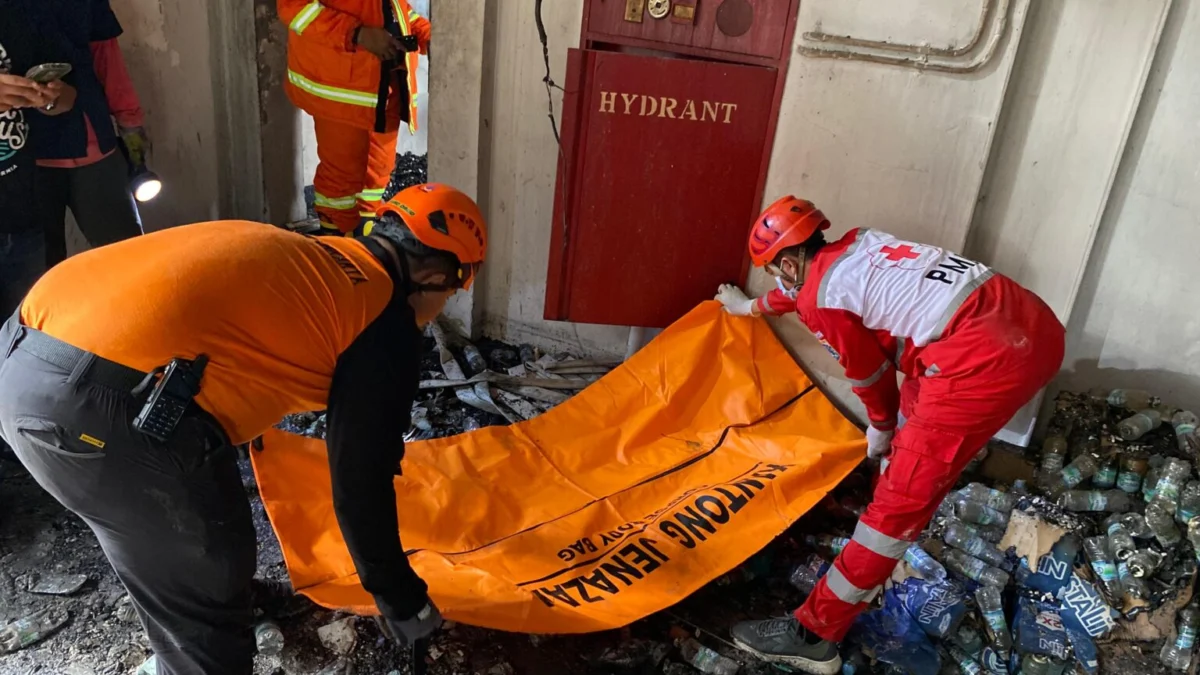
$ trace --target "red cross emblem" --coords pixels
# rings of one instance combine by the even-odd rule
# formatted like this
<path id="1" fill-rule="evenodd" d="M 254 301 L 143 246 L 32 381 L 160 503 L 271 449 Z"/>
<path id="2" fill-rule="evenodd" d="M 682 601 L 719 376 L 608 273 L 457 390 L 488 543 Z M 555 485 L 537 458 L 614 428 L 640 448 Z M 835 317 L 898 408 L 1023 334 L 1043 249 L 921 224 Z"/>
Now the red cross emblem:
<path id="1" fill-rule="evenodd" d="M 886 254 L 886 259 L 892 261 L 900 261 L 906 259 L 915 259 L 920 256 L 911 247 L 906 244 L 897 247 L 885 246 L 879 252 Z"/>
<path id="2" fill-rule="evenodd" d="M 889 244 L 877 244 L 870 253 L 871 265 L 877 268 L 897 268 L 915 271 L 923 269 L 936 250 L 931 247 L 899 241 Z"/>

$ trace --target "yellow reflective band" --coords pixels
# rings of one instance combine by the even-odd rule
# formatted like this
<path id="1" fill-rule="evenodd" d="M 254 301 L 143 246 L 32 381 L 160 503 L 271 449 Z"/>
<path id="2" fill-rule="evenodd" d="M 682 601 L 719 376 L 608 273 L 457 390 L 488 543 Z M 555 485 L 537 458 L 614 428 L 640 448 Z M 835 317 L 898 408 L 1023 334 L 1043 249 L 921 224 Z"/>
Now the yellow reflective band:
<path id="1" fill-rule="evenodd" d="M 367 236 L 371 234 L 375 225 L 375 220 L 369 220 L 363 224 L 362 229 L 362 236 Z"/>
<path id="2" fill-rule="evenodd" d="M 318 0 L 314 0 L 310 3 L 294 17 L 289 27 L 293 31 L 299 35 L 312 23 L 324 8 Z"/>
<path id="3" fill-rule="evenodd" d="M 360 200 L 367 201 L 378 201 L 382 200 L 384 192 L 383 188 L 378 189 L 360 191 L 357 196 Z"/>
<path id="4" fill-rule="evenodd" d="M 289 81 L 294 85 L 312 95 L 337 102 L 372 108 L 376 107 L 377 93 L 368 93 L 332 87 L 316 83 L 289 69 L 288 74 Z"/>
<path id="5" fill-rule="evenodd" d="M 410 10 L 408 17 L 408 21 L 411 22 L 415 21 L 420 18 L 421 18 L 419 14 L 414 10 Z"/>
<path id="6" fill-rule="evenodd" d="M 393 11 L 401 30 L 402 36 L 408 36 L 410 33 L 408 15 L 403 12 L 398 0 L 392 0 Z"/>
<path id="7" fill-rule="evenodd" d="M 331 198 L 323 195 L 319 193 L 315 193 L 314 200 L 314 205 L 339 210 L 347 210 L 356 208 L 357 202 L 356 196 L 350 196 Z"/>

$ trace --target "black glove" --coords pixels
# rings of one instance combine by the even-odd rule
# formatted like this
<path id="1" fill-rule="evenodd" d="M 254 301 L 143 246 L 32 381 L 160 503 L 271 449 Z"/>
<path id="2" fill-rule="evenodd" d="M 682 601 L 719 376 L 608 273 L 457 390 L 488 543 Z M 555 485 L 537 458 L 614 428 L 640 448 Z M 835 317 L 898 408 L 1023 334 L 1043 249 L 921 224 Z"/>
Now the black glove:
<path id="1" fill-rule="evenodd" d="M 427 601 L 424 607 L 413 617 L 403 620 L 398 620 L 389 618 L 385 620 L 386 634 L 403 646 L 412 645 L 415 641 L 427 638 L 441 627 L 443 620 L 439 611 L 431 601 Z"/>

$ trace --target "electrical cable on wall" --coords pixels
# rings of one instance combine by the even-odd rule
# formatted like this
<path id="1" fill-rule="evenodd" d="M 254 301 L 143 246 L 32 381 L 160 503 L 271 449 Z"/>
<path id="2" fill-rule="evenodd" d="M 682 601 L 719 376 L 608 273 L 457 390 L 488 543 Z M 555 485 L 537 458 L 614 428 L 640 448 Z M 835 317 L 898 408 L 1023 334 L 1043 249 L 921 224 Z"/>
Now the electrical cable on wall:
<path id="1" fill-rule="evenodd" d="M 543 58 L 545 66 L 545 74 L 543 78 L 546 88 L 548 103 L 548 115 L 556 142 L 561 145 L 561 141 L 554 112 L 552 93 L 552 88 L 557 88 L 561 91 L 562 87 L 556 84 L 551 77 L 548 50 L 548 38 L 542 17 L 542 0 L 535 0 L 535 20 L 542 48 Z"/>

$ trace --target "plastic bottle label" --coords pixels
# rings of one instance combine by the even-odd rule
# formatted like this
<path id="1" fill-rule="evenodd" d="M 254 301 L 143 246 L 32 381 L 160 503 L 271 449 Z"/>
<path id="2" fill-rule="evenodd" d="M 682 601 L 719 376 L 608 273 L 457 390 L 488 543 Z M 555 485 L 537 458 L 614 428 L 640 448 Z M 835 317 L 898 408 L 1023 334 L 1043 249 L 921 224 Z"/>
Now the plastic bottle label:
<path id="1" fill-rule="evenodd" d="M 1114 563 L 1107 561 L 1102 560 L 1098 561 L 1094 561 L 1090 564 L 1097 576 L 1105 583 L 1117 581 L 1118 577 L 1118 573 Z"/>
<path id="2" fill-rule="evenodd" d="M 1044 456 L 1042 463 L 1042 469 L 1044 473 L 1052 474 L 1061 471 L 1064 465 L 1064 460 L 1062 455 L 1056 454 L 1049 454 Z"/>
<path id="3" fill-rule="evenodd" d="M 1108 466 L 1102 468 L 1098 471 L 1093 479 L 1094 484 L 1100 487 L 1110 487 L 1114 484 L 1118 474 L 1116 467 Z"/>
<path id="4" fill-rule="evenodd" d="M 1135 493 L 1140 489 L 1141 485 L 1142 477 L 1134 472 L 1124 472 L 1118 474 L 1117 483 L 1118 488 L 1128 493 Z"/>
<path id="5" fill-rule="evenodd" d="M 1178 501 L 1180 489 L 1178 484 L 1171 481 L 1161 481 L 1161 479 L 1157 487 L 1157 494 L 1170 501 L 1174 502 Z"/>
<path id="6" fill-rule="evenodd" d="M 997 609 L 995 610 L 988 610 L 984 612 L 984 617 L 993 634 L 999 634 L 1007 631 L 1007 626 L 1005 617 L 1002 610 Z"/>
<path id="7" fill-rule="evenodd" d="M 1193 433 L 1197 428 L 1195 424 L 1182 423 L 1175 426 L 1176 436 L 1185 436 Z"/>
<path id="8" fill-rule="evenodd" d="M 1062 482 L 1069 488 L 1073 488 L 1083 481 L 1082 473 L 1076 466 L 1066 466 L 1061 472 Z"/>
<path id="9" fill-rule="evenodd" d="M 1087 494 L 1087 502 L 1090 511 L 1103 511 L 1106 509 L 1108 501 L 1107 495 L 1103 493 L 1094 491 Z"/>
<path id="10" fill-rule="evenodd" d="M 1123 581 L 1130 578 L 1131 576 L 1130 572 L 1126 563 L 1122 562 L 1117 565 L 1118 574 L 1118 578 Z"/>
<path id="11" fill-rule="evenodd" d="M 976 557 L 980 557 L 980 554 L 985 550 L 986 542 L 977 537 L 971 537 L 964 543 L 964 550 Z"/>
<path id="12" fill-rule="evenodd" d="M 1188 523 L 1196 514 L 1193 510 L 1186 510 L 1181 507 L 1178 512 L 1177 517 L 1180 521 L 1184 523 Z"/>
<path id="13" fill-rule="evenodd" d="M 1177 649 L 1189 652 L 1195 646 L 1197 633 L 1197 628 L 1190 626 L 1181 627 L 1175 643 Z"/>

